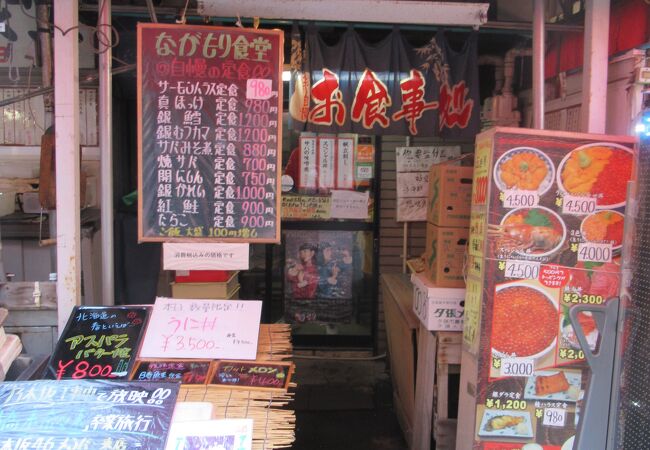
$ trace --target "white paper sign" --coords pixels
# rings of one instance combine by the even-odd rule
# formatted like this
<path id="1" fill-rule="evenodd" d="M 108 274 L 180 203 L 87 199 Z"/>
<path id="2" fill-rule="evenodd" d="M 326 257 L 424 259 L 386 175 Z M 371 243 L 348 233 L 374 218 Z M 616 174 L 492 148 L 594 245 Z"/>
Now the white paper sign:
<path id="1" fill-rule="evenodd" d="M 406 172 L 404 173 L 397 173 L 396 191 L 398 198 L 427 197 L 428 191 L 428 179 L 429 175 L 428 172 Z"/>
<path id="2" fill-rule="evenodd" d="M 349 191 L 333 190 L 331 193 L 331 205 L 330 214 L 331 218 L 352 219 L 366 219 L 368 216 L 368 207 L 369 195 L 368 191 L 364 192 Z"/>
<path id="3" fill-rule="evenodd" d="M 460 146 L 428 146 L 424 147 L 396 147 L 396 162 L 397 172 L 428 172 L 431 165 L 452 159 L 460 156 L 461 152 Z"/>
<path id="4" fill-rule="evenodd" d="M 337 141 L 337 167 L 336 174 L 337 172 L 336 187 L 339 189 L 352 189 L 354 186 L 354 138 L 345 138 L 339 137 Z"/>
<path id="5" fill-rule="evenodd" d="M 252 444 L 253 419 L 221 419 L 217 420 L 172 423 L 167 439 L 166 450 L 224 449 L 251 450 Z"/>
<path id="6" fill-rule="evenodd" d="M 531 279 L 535 280 L 538 279 L 540 270 L 540 263 L 531 261 L 507 260 L 506 263 L 504 273 L 505 277 L 516 279 Z"/>
<path id="7" fill-rule="evenodd" d="M 544 408 L 544 414 L 543 425 L 545 426 L 564 427 L 566 420 L 566 409 L 558 408 Z"/>
<path id="8" fill-rule="evenodd" d="M 397 200 L 397 211 L 396 220 L 400 222 L 421 221 L 426 221 L 426 215 L 427 211 L 426 206 L 426 200 L 425 196 L 420 198 L 402 198 Z"/>
<path id="9" fill-rule="evenodd" d="M 510 208 L 533 207 L 539 205 L 539 194 L 535 191 L 513 189 L 511 190 L 505 190 L 502 194 L 502 200 L 504 208 Z"/>
<path id="10" fill-rule="evenodd" d="M 205 243 L 201 244 L 191 243 L 163 243 L 163 266 L 164 270 L 248 270 L 249 266 L 249 244 L 243 244 L 237 243 L 233 244 Z"/>
<path id="11" fill-rule="evenodd" d="M 534 359 L 530 358 L 502 358 L 501 360 L 500 375 L 503 377 L 507 376 L 516 377 L 529 377 L 533 375 L 534 369 Z"/>
<path id="12" fill-rule="evenodd" d="M 316 149 L 317 141 L 317 137 L 300 137 L 300 181 L 299 188 L 316 188 L 317 182 L 317 153 Z"/>
<path id="13" fill-rule="evenodd" d="M 256 359 L 262 301 L 178 299 L 158 297 L 155 303 L 139 356 L 146 358 L 248 359 Z"/>
<path id="14" fill-rule="evenodd" d="M 576 196 L 565 194 L 562 201 L 562 214 L 585 215 L 595 212 L 597 205 L 597 200 L 596 198 L 581 196 Z"/>
<path id="15" fill-rule="evenodd" d="M 609 263 L 612 259 L 612 243 L 592 243 L 588 242 L 586 243 L 579 243 L 578 248 L 578 261 L 583 262 L 596 262 Z"/>

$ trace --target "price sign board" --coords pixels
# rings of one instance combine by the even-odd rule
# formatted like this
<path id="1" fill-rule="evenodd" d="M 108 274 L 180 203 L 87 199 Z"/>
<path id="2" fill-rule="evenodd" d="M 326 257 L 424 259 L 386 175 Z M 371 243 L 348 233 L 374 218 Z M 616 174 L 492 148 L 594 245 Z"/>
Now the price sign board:
<path id="1" fill-rule="evenodd" d="M 139 112 L 138 181 L 139 241 L 200 241 L 212 240 L 236 242 L 279 242 L 281 145 L 282 81 L 283 36 L 282 31 L 166 24 L 138 24 L 138 102 Z"/>
<path id="2" fill-rule="evenodd" d="M 286 362 L 242 361 L 219 361 L 209 383 L 230 388 L 251 388 L 272 389 L 286 391 L 289 385 L 294 369 L 293 363 Z"/>
<path id="3" fill-rule="evenodd" d="M 42 380 L 25 382 L 7 382 L 0 384 L 0 449 L 99 449 L 103 448 L 124 449 L 159 450 L 164 448 L 178 394 L 179 383 L 161 383 L 94 380 Z"/>
<path id="4" fill-rule="evenodd" d="M 146 306 L 110 307 L 97 307 L 77 306 L 73 310 L 64 330 L 48 363 L 43 377 L 47 379 L 102 379 L 123 380 L 127 379 L 136 356 L 144 332 L 150 309 Z"/>
<path id="5" fill-rule="evenodd" d="M 204 385 L 207 381 L 211 364 L 211 360 L 148 360 L 146 361 L 139 361 L 131 377 L 135 381 L 179 382 L 185 385 Z"/>
<path id="6" fill-rule="evenodd" d="M 257 344 L 261 312 L 261 301 L 179 299 L 158 297 L 153 308 L 151 320 L 139 354 L 140 358 L 241 359 L 256 359 Z"/>

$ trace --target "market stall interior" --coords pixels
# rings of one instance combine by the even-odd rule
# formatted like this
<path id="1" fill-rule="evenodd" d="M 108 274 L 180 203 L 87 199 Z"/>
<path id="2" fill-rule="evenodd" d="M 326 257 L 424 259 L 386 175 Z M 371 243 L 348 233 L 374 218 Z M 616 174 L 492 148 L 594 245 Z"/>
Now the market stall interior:
<path id="1" fill-rule="evenodd" d="M 0 2 L 0 294 L 0 379 L 34 384 L 0 383 L 0 443 L 32 430 L 39 401 L 24 397 L 15 412 L 2 406 L 23 388 L 47 389 L 61 401 L 50 412 L 53 435 L 70 393 L 83 391 L 90 410 L 112 395 L 109 380 L 132 397 L 151 398 L 160 435 L 190 448 L 240 439 L 245 448 L 325 447 L 354 448 L 588 448 L 590 442 L 617 437 L 613 367 L 619 369 L 616 317 L 624 317 L 627 302 L 618 303 L 631 227 L 627 181 L 634 180 L 640 155 L 631 131 L 648 78 L 642 48 L 650 36 L 647 6 L 637 0 L 558 2 L 499 0 L 487 2 L 369 1 L 80 0 L 34 1 Z M 197 425 L 174 426 L 173 409 L 181 416 L 213 421 L 221 437 L 206 437 Z M 594 20 L 610 20 L 609 47 L 595 44 Z M 607 91 L 607 108 L 592 104 L 593 90 Z M 150 413 L 133 402 L 114 414 Z M 140 439 L 105 427 L 106 439 Z M 336 418 L 346 438 L 319 423 Z M 71 419 L 71 427 L 94 427 L 83 423 L 82 413 Z M 587 436 L 585 426 L 604 432 Z M 593 68 L 608 67 L 603 78 Z M 173 389 L 159 383 L 177 380 Z"/>

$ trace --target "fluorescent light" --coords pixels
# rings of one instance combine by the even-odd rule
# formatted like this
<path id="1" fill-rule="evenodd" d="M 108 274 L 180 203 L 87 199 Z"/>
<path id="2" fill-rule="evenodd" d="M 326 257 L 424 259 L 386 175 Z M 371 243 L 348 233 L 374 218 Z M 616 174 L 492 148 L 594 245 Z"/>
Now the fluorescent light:
<path id="1" fill-rule="evenodd" d="M 415 0 L 392 0 L 388 1 L 368 0 L 242 0 L 235 2 L 228 0 L 198 0 L 197 10 L 200 15 L 222 17 L 259 17 L 267 19 L 334 21 L 437 25 L 480 26 L 486 22 L 489 3 L 464 3 Z"/>

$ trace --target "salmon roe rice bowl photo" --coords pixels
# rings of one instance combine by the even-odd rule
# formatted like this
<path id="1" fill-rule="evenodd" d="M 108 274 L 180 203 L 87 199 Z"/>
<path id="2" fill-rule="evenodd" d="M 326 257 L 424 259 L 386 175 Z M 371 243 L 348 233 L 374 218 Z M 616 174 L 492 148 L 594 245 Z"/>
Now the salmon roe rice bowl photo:
<path id="1" fill-rule="evenodd" d="M 493 314 L 492 349 L 498 353 L 519 357 L 535 356 L 546 350 L 554 343 L 558 329 L 558 310 L 546 295 L 536 289 L 526 286 L 507 286 L 496 290 Z"/>

